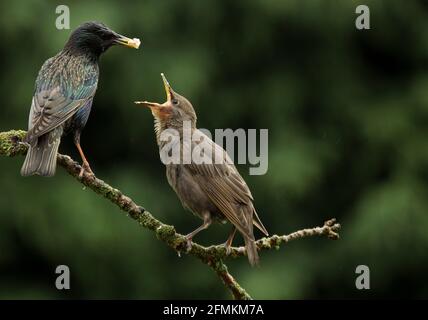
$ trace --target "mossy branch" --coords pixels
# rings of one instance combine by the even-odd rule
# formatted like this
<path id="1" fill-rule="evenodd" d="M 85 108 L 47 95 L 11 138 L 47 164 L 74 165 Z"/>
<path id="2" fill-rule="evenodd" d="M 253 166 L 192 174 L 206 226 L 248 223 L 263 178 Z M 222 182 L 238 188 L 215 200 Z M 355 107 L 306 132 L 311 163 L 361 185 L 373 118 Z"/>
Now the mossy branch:
<path id="1" fill-rule="evenodd" d="M 233 247 L 228 256 L 223 245 L 206 247 L 194 242 L 189 252 L 186 252 L 186 240 L 185 236 L 176 232 L 174 226 L 168 225 L 155 218 L 152 214 L 137 204 L 129 197 L 125 195 L 119 190 L 114 188 L 102 180 L 86 173 L 79 179 L 79 174 L 81 169 L 80 165 L 68 156 L 64 155 L 58 154 L 58 164 L 64 168 L 67 172 L 81 183 L 115 204 L 143 227 L 153 231 L 160 240 L 179 253 L 184 252 L 197 258 L 202 262 L 210 267 L 219 277 L 235 299 L 251 299 L 251 296 L 241 286 L 228 271 L 227 267 L 223 261 L 228 258 L 235 258 L 247 255 L 244 247 Z M 280 245 L 296 239 L 314 236 L 324 236 L 334 240 L 339 238 L 338 231 L 341 227 L 334 219 L 330 219 L 321 227 L 300 230 L 287 235 L 275 235 L 261 239 L 256 242 L 259 250 L 279 249 Z M 26 132 L 22 130 L 12 130 L 5 132 L 0 132 L 0 155 L 11 157 L 18 155 L 25 155 L 27 150 L 27 146 L 21 142 Z"/>

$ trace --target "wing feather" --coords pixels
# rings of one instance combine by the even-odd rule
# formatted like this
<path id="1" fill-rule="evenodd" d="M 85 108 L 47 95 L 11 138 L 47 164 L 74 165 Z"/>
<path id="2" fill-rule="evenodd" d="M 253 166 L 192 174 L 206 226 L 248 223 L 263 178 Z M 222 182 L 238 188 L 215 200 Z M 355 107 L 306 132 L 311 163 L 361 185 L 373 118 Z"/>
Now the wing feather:
<path id="1" fill-rule="evenodd" d="M 31 142 L 61 125 L 69 119 L 94 96 L 97 87 L 98 71 L 97 65 L 73 64 L 69 69 L 68 64 L 64 64 L 64 56 L 59 55 L 46 61 L 40 72 L 36 82 L 36 86 L 30 110 L 28 132 L 26 137 L 26 141 Z M 61 68 L 61 62 L 64 67 Z"/>
<path id="2" fill-rule="evenodd" d="M 206 163 L 198 164 L 192 163 L 185 166 L 190 170 L 198 183 L 212 201 L 232 224 L 241 232 L 252 239 L 255 239 L 252 232 L 253 214 L 257 217 L 254 223 L 262 232 L 267 233 L 256 213 L 253 204 L 253 197 L 247 185 L 239 173 L 224 149 L 223 149 L 206 136 L 203 138 L 215 152 L 221 152 L 223 159 L 223 163 L 205 164 Z M 211 158 L 214 159 L 214 152 Z"/>

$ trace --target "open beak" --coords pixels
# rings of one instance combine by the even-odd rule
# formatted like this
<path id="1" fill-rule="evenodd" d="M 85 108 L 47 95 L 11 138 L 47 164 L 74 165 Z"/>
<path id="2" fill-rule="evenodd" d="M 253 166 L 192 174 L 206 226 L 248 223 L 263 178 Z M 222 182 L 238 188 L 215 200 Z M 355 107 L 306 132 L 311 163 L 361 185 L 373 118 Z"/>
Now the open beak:
<path id="1" fill-rule="evenodd" d="M 171 101 L 173 98 L 173 93 L 174 93 L 168 81 L 163 73 L 161 73 L 161 75 L 163 82 L 166 94 L 167 100 L 165 103 L 161 104 L 153 102 L 143 101 L 136 101 L 133 103 L 140 105 L 144 105 L 142 106 L 148 107 L 153 110 L 157 109 L 158 110 L 161 108 L 167 108 L 171 106 Z"/>
<path id="2" fill-rule="evenodd" d="M 162 106 L 162 105 L 158 103 L 145 101 L 136 101 L 133 103 L 140 105 L 144 105 L 142 106 L 149 107 L 151 109 L 155 109 L 163 107 Z"/>
<path id="3" fill-rule="evenodd" d="M 164 104 L 154 103 L 156 102 L 140 101 L 135 101 L 134 103 L 138 105 L 142 105 L 142 106 L 150 108 L 153 115 L 154 116 L 159 119 L 166 119 L 170 114 L 172 109 L 166 101 Z"/>
<path id="4" fill-rule="evenodd" d="M 166 94 L 168 102 L 172 100 L 173 96 L 173 91 L 168 81 L 163 73 L 161 73 L 161 76 L 163 81 Z"/>
<path id="5" fill-rule="evenodd" d="M 117 44 L 125 46 L 132 48 L 138 49 L 140 45 L 141 41 L 137 38 L 130 39 L 130 38 L 123 36 L 118 34 L 115 40 L 113 41 Z"/>

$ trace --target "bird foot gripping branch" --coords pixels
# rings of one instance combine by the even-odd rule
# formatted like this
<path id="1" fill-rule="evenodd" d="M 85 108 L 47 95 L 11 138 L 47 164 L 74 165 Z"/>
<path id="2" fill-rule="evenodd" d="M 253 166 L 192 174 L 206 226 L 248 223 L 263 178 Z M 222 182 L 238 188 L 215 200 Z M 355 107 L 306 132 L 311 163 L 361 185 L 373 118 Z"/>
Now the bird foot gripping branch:
<path id="1" fill-rule="evenodd" d="M 117 189 L 112 187 L 95 176 L 89 177 L 85 174 L 81 180 L 79 177 L 80 165 L 69 156 L 58 154 L 58 164 L 64 168 L 71 176 L 75 177 L 78 181 L 98 194 L 114 203 L 130 217 L 135 220 L 144 228 L 154 231 L 159 239 L 161 240 L 174 250 L 178 252 L 186 241 L 185 235 L 177 234 L 174 227 L 167 225 L 153 217 L 153 215 Z M 246 255 L 245 247 L 231 247 L 228 255 L 224 245 L 205 247 L 197 243 L 193 243 L 191 250 L 188 254 L 197 258 L 212 269 L 222 281 L 235 299 L 250 299 L 251 297 L 231 275 L 222 260 L 227 257 L 231 259 L 241 257 Z M 275 235 L 257 240 L 256 244 L 259 251 L 275 249 L 279 249 L 280 245 L 297 239 L 314 236 L 325 236 L 331 239 L 335 240 L 339 238 L 338 232 L 340 229 L 340 224 L 336 223 L 336 219 L 332 219 L 325 222 L 323 226 L 310 229 L 305 229 L 281 236 Z M 0 132 L 0 155 L 11 157 L 19 155 L 25 155 L 27 151 L 27 145 L 21 142 L 26 133 L 24 130 L 12 130 L 7 132 Z"/>
<path id="2" fill-rule="evenodd" d="M 160 155 L 168 143 L 161 137 L 164 132 L 175 132 L 178 139 L 173 145 L 187 145 L 184 141 L 184 123 L 190 123 L 191 134 L 201 137 L 210 151 L 214 150 L 210 155 L 204 154 L 211 160 L 200 163 L 193 161 L 189 163 L 180 160 L 166 164 L 167 179 L 181 201 L 187 208 L 203 220 L 203 224 L 186 236 L 187 242 L 187 251 L 190 251 L 191 241 L 195 235 L 206 229 L 215 221 L 221 222 L 228 221 L 233 225 L 233 231 L 227 242 L 231 245 L 236 229 L 242 236 L 245 243 L 248 259 L 251 265 L 257 265 L 259 260 L 253 228 L 257 228 L 266 235 L 269 234 L 260 219 L 253 204 L 253 197 L 249 188 L 224 149 L 213 141 L 196 127 L 196 113 L 190 101 L 173 90 L 165 75 L 161 73 L 166 96 L 166 102 L 162 103 L 144 101 L 135 103 L 145 106 L 150 109 L 155 119 L 155 129 Z M 188 147 L 183 147 L 182 154 L 183 159 L 192 159 L 191 155 L 199 148 L 198 143 L 191 140 Z M 215 155 L 221 155 L 223 161 L 215 161 Z"/>
<path id="3" fill-rule="evenodd" d="M 317 235 L 324 235 L 331 239 L 338 239 L 339 224 L 333 219 L 326 222 L 323 227 L 301 230 L 288 235 L 268 237 L 256 241 L 253 230 L 257 229 L 269 236 L 256 211 L 250 190 L 223 148 L 216 144 L 196 127 L 196 114 L 190 101 L 173 90 L 165 76 L 161 73 L 168 101 L 162 104 L 150 102 L 136 102 L 150 108 L 155 119 L 157 139 L 160 148 L 164 145 L 158 134 L 167 129 L 183 129 L 183 121 L 190 121 L 192 130 L 197 133 L 216 150 L 213 154 L 223 154 L 225 159 L 220 163 L 186 164 L 167 165 L 167 179 L 184 205 L 203 219 L 202 225 L 185 236 L 177 233 L 174 227 L 165 224 L 156 219 L 148 212 L 143 210 L 128 197 L 95 176 L 92 171 L 80 144 L 81 133 L 88 119 L 98 82 L 98 58 L 111 46 L 117 44 L 138 49 L 141 41 L 136 38 L 131 39 L 116 33 L 100 23 L 89 22 L 82 25 L 73 32 L 63 49 L 42 66 L 37 79 L 29 117 L 29 128 L 27 133 L 21 132 L 0 133 L 0 153 L 9 156 L 26 153 L 26 158 L 21 170 L 23 177 L 35 174 L 46 176 L 54 176 L 57 162 L 83 184 L 119 206 L 141 225 L 155 232 L 158 238 L 178 252 L 183 251 L 196 257 L 214 270 L 235 298 L 246 299 L 251 298 L 230 274 L 223 260 L 227 257 L 247 256 L 251 265 L 256 265 L 259 260 L 258 252 L 264 249 L 279 248 L 280 244 L 294 239 Z M 209 227 L 213 221 L 229 221 L 233 226 L 232 232 L 225 244 L 208 248 L 192 242 L 193 237 L 201 231 Z M 74 138 L 74 142 L 82 160 L 82 166 L 68 157 L 57 153 L 63 133 L 71 132 Z M 231 247 L 236 230 L 241 234 L 245 243 L 244 247 Z M 195 147 L 192 143 L 188 151 L 192 152 Z"/>
<path id="4" fill-rule="evenodd" d="M 24 140 L 29 146 L 28 152 L 21 170 L 22 176 L 38 175 L 45 176 L 54 176 L 56 169 L 56 158 L 63 133 L 71 132 L 82 160 L 82 169 L 79 175 L 81 177 L 86 173 L 93 174 L 80 143 L 80 137 L 88 119 L 92 106 L 93 99 L 97 89 L 99 74 L 98 62 L 100 55 L 113 45 L 120 45 L 132 48 L 138 49 L 141 41 L 137 38 L 132 39 L 117 33 L 101 23 L 93 22 L 88 22 L 81 25 L 71 33 L 68 41 L 60 52 L 43 64 L 36 80 L 34 93 L 29 116 L 29 128 Z"/>

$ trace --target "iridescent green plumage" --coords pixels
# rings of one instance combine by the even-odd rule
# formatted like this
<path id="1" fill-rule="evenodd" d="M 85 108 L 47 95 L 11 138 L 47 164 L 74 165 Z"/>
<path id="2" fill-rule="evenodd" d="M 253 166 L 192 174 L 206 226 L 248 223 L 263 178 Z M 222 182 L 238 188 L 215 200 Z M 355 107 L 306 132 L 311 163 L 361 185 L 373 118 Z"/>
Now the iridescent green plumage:
<path id="1" fill-rule="evenodd" d="M 92 100 L 96 92 L 99 73 L 98 64 L 99 56 L 113 44 L 118 43 L 127 45 L 128 38 L 119 35 L 102 24 L 90 22 L 82 25 L 73 32 L 63 50 L 45 62 L 40 70 L 37 78 L 29 117 L 28 132 L 24 140 L 29 144 L 29 150 L 21 171 L 22 176 L 37 174 L 44 176 L 51 176 L 55 174 L 57 152 L 63 133 L 71 132 L 83 161 L 83 169 L 92 172 L 80 146 L 80 135 L 88 119 L 92 104 Z"/>

